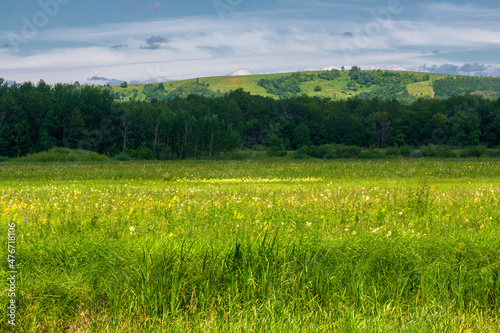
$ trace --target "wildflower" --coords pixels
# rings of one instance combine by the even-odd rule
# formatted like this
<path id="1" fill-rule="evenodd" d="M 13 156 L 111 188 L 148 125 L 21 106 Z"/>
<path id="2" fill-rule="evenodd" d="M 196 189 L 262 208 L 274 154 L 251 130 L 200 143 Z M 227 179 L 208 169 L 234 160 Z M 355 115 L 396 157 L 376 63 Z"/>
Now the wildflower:
<path id="1" fill-rule="evenodd" d="M 130 232 L 130 234 L 133 234 L 135 231 L 135 227 L 134 226 L 130 226 L 129 228 Z"/>
<path id="2" fill-rule="evenodd" d="M 173 233 L 171 232 L 169 235 L 170 238 L 173 237 Z"/>
<path id="3" fill-rule="evenodd" d="M 193 233 L 191 229 L 190 229 L 188 233 L 189 235 L 193 235 L 191 234 Z"/>
<path id="4" fill-rule="evenodd" d="M 311 227 L 312 223 L 311 222 L 307 222 L 306 225 L 307 227 Z"/>

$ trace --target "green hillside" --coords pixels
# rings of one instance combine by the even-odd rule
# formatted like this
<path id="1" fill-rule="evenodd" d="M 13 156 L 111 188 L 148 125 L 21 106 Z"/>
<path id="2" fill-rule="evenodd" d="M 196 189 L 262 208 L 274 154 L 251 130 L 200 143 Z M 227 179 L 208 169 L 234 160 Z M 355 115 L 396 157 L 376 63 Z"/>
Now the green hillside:
<path id="1" fill-rule="evenodd" d="M 434 98 L 433 82 L 450 76 L 437 74 L 374 70 L 368 71 L 355 70 L 345 71 L 331 70 L 333 71 L 319 71 L 239 76 L 209 77 L 151 84 L 129 85 L 125 87 L 117 86 L 111 86 L 115 95 L 115 99 L 125 101 L 133 99 L 141 100 L 162 99 L 170 99 L 176 97 L 184 97 L 190 94 L 197 94 L 215 97 L 240 88 L 253 94 L 275 98 L 292 97 L 297 95 L 304 94 L 315 97 L 325 97 L 337 100 L 358 96 L 365 98 L 377 97 L 386 98 L 395 98 L 409 102 L 420 97 Z"/>

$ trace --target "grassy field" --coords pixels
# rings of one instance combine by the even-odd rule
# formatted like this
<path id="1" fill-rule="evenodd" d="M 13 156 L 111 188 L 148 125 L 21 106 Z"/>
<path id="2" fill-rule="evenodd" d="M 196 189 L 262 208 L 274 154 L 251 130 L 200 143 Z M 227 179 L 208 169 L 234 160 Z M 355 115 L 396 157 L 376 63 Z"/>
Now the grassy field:
<path id="1" fill-rule="evenodd" d="M 220 90 L 223 94 L 240 88 L 250 93 L 267 97 L 277 97 L 274 95 L 268 94 L 264 88 L 258 85 L 258 80 L 263 79 L 278 78 L 284 76 L 288 76 L 293 73 L 281 73 L 277 74 L 267 74 L 243 76 L 235 76 L 213 77 L 166 82 L 164 84 L 167 91 L 171 91 L 188 83 L 198 80 L 210 85 L 210 89 L 214 91 Z M 345 99 L 356 96 L 363 92 L 369 92 L 376 87 L 359 89 L 355 91 L 347 89 L 347 84 L 350 80 L 348 71 L 342 73 L 339 79 L 332 81 L 328 81 L 320 79 L 301 83 L 300 86 L 302 92 L 310 96 L 322 97 L 336 99 Z M 448 75 L 444 75 L 427 73 L 417 73 L 420 75 L 430 75 L 430 81 L 419 82 L 408 85 L 409 94 L 419 97 L 434 97 L 434 92 L 432 86 L 434 80 L 443 78 Z M 137 85 L 128 85 L 127 89 L 119 86 L 112 86 L 114 92 L 122 93 L 126 96 L 122 100 L 129 100 L 136 92 L 137 96 L 136 99 L 145 99 L 143 92 L 143 84 Z M 323 90 L 318 92 L 313 89 L 319 85 Z M 303 72 L 309 74 L 317 74 L 321 72 Z"/>
<path id="2" fill-rule="evenodd" d="M 488 159 L 407 160 L 403 159 L 368 161 L 343 160 L 332 162 L 316 160 L 294 161 L 277 159 L 265 161 L 220 162 L 215 161 L 71 163 L 35 164 L 9 162 L 0 164 L 0 236 L 5 260 L 0 273 L 4 284 L 0 330 L 4 332 L 367 332 L 500 332 L 500 162 Z M 16 328 L 7 323 L 9 296 L 7 251 L 9 225 L 15 225 Z"/>

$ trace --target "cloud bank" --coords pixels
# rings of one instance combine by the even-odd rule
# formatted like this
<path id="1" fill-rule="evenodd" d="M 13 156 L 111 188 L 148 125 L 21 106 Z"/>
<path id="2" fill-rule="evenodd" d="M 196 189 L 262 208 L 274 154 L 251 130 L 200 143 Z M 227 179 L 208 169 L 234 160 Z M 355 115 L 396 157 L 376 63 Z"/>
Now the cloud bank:
<path id="1" fill-rule="evenodd" d="M 348 67 L 355 65 L 365 68 L 387 68 L 396 65 L 402 68 L 470 75 L 498 75 L 499 60 L 494 56 L 500 52 L 500 25 L 486 24 L 471 18 L 500 15 L 499 11 L 471 6 L 461 6 L 444 3 L 421 5 L 421 10 L 430 14 L 424 18 L 409 18 L 404 12 L 386 17 L 374 14 L 360 21 L 348 17 L 342 20 L 280 17 L 274 12 L 234 12 L 223 20 L 216 16 L 203 16 L 95 25 L 69 28 L 49 28 L 42 30 L 23 48 L 16 50 L 8 47 L 8 41 L 0 39 L 0 77 L 20 82 L 44 80 L 50 83 L 84 81 L 91 76 L 110 77 L 125 81 L 153 81 L 162 78 L 179 79 L 228 74 L 243 68 L 250 73 L 289 72 L 302 68 Z M 328 2 L 316 1 L 310 5 L 330 9 Z M 149 9 L 163 9 L 161 2 L 152 2 Z M 125 7 L 132 9 L 140 3 L 132 0 Z M 490 59 L 477 59 L 477 54 L 491 54 Z M 426 62 L 437 65 L 423 67 Z M 477 61 L 490 65 L 477 65 Z"/>

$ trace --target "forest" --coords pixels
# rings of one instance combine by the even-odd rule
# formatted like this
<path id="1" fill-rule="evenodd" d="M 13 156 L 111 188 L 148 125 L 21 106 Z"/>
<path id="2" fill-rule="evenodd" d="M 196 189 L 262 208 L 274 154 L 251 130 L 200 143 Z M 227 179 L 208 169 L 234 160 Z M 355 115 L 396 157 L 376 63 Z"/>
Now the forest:
<path id="1" fill-rule="evenodd" d="M 435 81 L 433 85 L 436 95 L 436 97 L 445 98 L 456 95 L 467 93 L 475 93 L 487 96 L 500 97 L 500 78 L 486 77 L 470 77 L 464 76 L 462 77 L 451 77 Z"/>
<path id="2" fill-rule="evenodd" d="M 279 99 L 254 95 L 241 89 L 213 96 L 190 95 L 163 100 L 154 98 L 150 101 L 116 101 L 109 87 L 83 86 L 76 84 L 58 84 L 51 86 L 42 81 L 37 84 L 29 82 L 10 86 L 0 78 L 0 156 L 16 157 L 60 147 L 83 149 L 111 156 L 123 153 L 135 158 L 154 159 L 214 158 L 218 153 L 247 148 L 254 149 L 296 150 L 305 146 L 336 145 L 380 148 L 410 146 L 445 145 L 460 147 L 482 145 L 486 147 L 500 147 L 500 98 L 495 99 L 465 94 L 442 99 L 419 99 L 411 103 L 391 99 L 354 97 L 346 100 L 337 100 L 300 95 Z M 357 82 L 364 80 L 363 76 L 359 76 Z"/>

